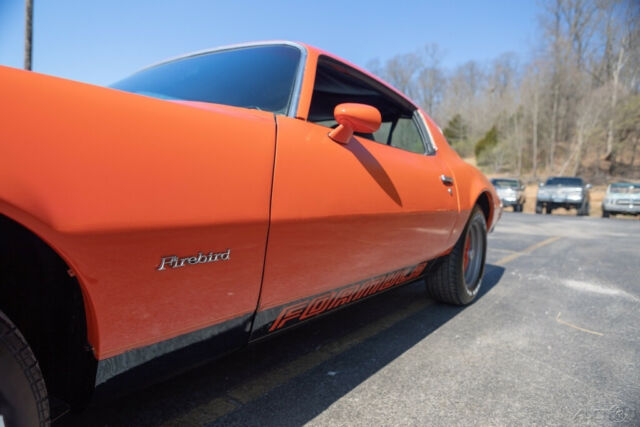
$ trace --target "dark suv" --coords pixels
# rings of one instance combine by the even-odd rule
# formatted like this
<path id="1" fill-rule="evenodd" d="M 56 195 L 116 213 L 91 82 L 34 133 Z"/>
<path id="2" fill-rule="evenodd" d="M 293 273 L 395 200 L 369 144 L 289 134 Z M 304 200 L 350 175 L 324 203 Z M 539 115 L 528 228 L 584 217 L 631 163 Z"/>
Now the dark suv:
<path id="1" fill-rule="evenodd" d="M 552 213 L 553 209 L 562 207 L 568 210 L 572 208 L 576 209 L 578 216 L 585 215 L 589 215 L 590 203 L 589 189 L 591 188 L 591 184 L 585 184 L 581 178 L 577 177 L 549 177 L 545 183 L 541 183 L 538 189 L 536 204 L 536 213 L 540 214 L 545 208 L 547 214 Z"/>

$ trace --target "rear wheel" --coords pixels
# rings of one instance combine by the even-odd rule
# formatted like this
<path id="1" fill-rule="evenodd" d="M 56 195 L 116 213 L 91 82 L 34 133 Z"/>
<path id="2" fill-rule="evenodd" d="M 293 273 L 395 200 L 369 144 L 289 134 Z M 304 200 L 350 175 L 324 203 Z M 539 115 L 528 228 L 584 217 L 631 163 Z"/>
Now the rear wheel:
<path id="1" fill-rule="evenodd" d="M 440 260 L 426 280 L 427 294 L 437 300 L 454 305 L 465 305 L 472 302 L 480 289 L 482 276 L 484 271 L 487 241 L 487 228 L 484 215 L 478 206 L 475 206 L 468 222 L 461 236 L 451 252 Z"/>
<path id="2" fill-rule="evenodd" d="M 0 311 L 0 426 L 14 427 L 49 426 L 49 406 L 46 387 L 40 368 L 31 349 L 18 329 L 4 314 Z"/>
<path id="3" fill-rule="evenodd" d="M 551 214 L 553 210 L 553 208 L 549 205 L 547 205 L 546 208 L 546 214 Z"/>

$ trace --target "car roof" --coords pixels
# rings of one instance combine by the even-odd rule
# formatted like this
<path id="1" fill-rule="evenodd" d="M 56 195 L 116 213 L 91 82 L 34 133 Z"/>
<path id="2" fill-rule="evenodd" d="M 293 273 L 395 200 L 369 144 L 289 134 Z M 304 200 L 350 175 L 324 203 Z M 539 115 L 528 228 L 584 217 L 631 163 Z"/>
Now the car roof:
<path id="1" fill-rule="evenodd" d="M 144 70 L 175 61 L 191 57 L 220 51 L 236 49 L 248 47 L 260 46 L 283 45 L 288 45 L 300 48 L 306 52 L 309 47 L 303 43 L 293 42 L 285 40 L 270 40 L 268 41 L 264 41 L 246 42 L 226 45 L 198 50 L 178 55 L 161 60 L 146 66 L 139 70 L 138 71 Z"/>

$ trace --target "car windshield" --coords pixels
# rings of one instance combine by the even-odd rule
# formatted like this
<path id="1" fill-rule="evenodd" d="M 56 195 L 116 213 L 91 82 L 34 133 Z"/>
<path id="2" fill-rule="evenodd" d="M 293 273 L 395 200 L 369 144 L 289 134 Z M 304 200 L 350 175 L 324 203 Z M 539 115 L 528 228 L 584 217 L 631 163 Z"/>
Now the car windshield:
<path id="1" fill-rule="evenodd" d="M 196 55 L 164 63 L 141 71 L 110 86 L 113 88 L 162 99 L 207 102 L 263 110 L 283 114 L 287 112 L 293 96 L 294 84 L 301 56 L 300 50 L 294 46 L 284 45 L 266 45 L 237 48 Z"/>
<path id="2" fill-rule="evenodd" d="M 583 187 L 583 182 L 581 178 L 569 177 L 552 177 L 547 180 L 545 184 L 546 185 L 570 186 L 575 187 Z"/>
<path id="3" fill-rule="evenodd" d="M 494 179 L 493 178 L 492 183 L 496 188 L 517 188 L 519 187 L 518 182 L 517 180 L 503 179 Z"/>
<path id="4" fill-rule="evenodd" d="M 640 193 L 640 183 L 615 183 L 610 185 L 609 190 L 610 193 Z"/>

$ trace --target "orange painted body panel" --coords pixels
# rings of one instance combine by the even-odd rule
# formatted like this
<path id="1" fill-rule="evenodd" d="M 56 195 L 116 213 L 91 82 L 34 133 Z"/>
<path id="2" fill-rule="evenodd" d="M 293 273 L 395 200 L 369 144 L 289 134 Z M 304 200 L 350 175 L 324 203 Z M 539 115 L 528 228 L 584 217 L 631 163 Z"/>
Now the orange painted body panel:
<path id="1" fill-rule="evenodd" d="M 438 155 L 441 156 L 450 168 L 454 181 L 457 192 L 458 202 L 460 213 L 457 219 L 453 232 L 457 239 L 461 234 L 473 208 L 477 202 L 480 195 L 484 194 L 488 196 L 490 207 L 490 215 L 487 222 L 487 229 L 491 231 L 498 221 L 502 213 L 502 208 L 500 200 L 493 186 L 487 178 L 476 168 L 465 162 L 448 144 L 441 130 L 425 113 L 421 111 L 435 144 L 438 148 Z"/>
<path id="2" fill-rule="evenodd" d="M 455 186 L 460 211 L 453 232 L 452 236 L 456 238 L 460 236 L 472 209 L 481 194 L 488 195 L 492 209 L 492 215 L 488 224 L 488 229 L 492 229 L 499 219 L 502 211 L 500 201 L 494 188 L 486 177 L 476 168 L 465 162 L 448 144 L 441 130 L 426 113 L 416 106 L 424 120 L 434 144 L 437 148 L 437 154 L 455 177 Z M 395 93 L 416 105 L 413 101 L 409 100 L 404 94 L 375 75 L 370 73 L 343 59 L 323 50 L 302 43 L 307 50 L 307 56 L 305 72 L 296 117 L 306 120 L 311 102 L 315 80 L 315 70 L 320 56 L 325 56 L 345 64 L 389 88 Z M 450 246 L 446 252 L 452 248 Z"/>
<path id="3" fill-rule="evenodd" d="M 278 136 L 270 231 L 260 309 L 264 309 L 397 269 L 436 257 L 451 245 L 451 231 L 458 215 L 456 199 L 440 181 L 440 177 L 447 169 L 437 156 L 427 156 L 411 153 L 361 138 L 352 139 L 346 146 L 329 139 L 328 128 L 285 117 L 278 117 Z"/>
<path id="4" fill-rule="evenodd" d="M 436 125 L 422 113 L 438 151 L 431 156 L 414 154 L 357 137 L 344 146 L 329 139 L 328 128 L 306 122 L 311 101 L 318 57 L 327 53 L 308 46 L 295 119 L 265 112 L 197 102 L 170 102 L 18 70 L 0 67 L 0 212 L 29 228 L 49 244 L 74 271 L 83 290 L 90 342 L 99 360 L 247 314 L 423 262 L 448 252 L 458 239 L 474 204 L 483 192 L 488 195 L 494 210 L 488 226 L 496 223 L 501 207 L 492 187 L 480 172 L 463 162 L 448 145 Z M 184 257 L 203 252 L 220 252 L 231 249 L 229 261 L 156 271 L 162 257 L 173 255 Z M 440 180 L 440 174 L 453 175 L 456 185 L 447 188 Z"/>
<path id="5" fill-rule="evenodd" d="M 272 114 L 211 104 L 207 110 L 7 68 L 1 70 L 0 91 L 3 95 L 0 132 L 2 155 L 0 162 L 0 203 L 13 212 L 10 216 L 35 231 L 53 246 L 76 272 L 90 310 L 89 338 L 99 359 L 140 346 L 156 342 L 254 311 L 257 303 L 264 258 L 275 142 L 275 122 Z M 232 248 L 230 261 L 198 265 L 175 270 L 155 271 L 162 255 L 190 256 L 199 252 L 221 251 Z M 36 125 L 24 122 L 36 116 Z"/>

